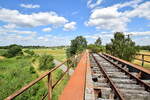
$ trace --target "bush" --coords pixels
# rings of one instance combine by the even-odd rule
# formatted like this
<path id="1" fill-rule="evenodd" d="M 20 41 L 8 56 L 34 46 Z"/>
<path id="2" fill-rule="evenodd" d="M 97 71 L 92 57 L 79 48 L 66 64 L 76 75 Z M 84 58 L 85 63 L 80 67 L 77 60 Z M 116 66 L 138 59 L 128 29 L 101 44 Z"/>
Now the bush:
<path id="1" fill-rule="evenodd" d="M 88 49 L 92 52 L 94 53 L 103 52 L 104 50 L 102 46 L 98 46 L 94 44 L 90 44 L 89 46 L 88 44 Z"/>
<path id="2" fill-rule="evenodd" d="M 13 57 L 23 55 L 22 49 L 21 46 L 17 45 L 10 45 L 7 51 L 3 56 L 10 58 Z"/>
<path id="3" fill-rule="evenodd" d="M 39 61 L 40 65 L 39 68 L 42 70 L 48 69 L 52 69 L 55 65 L 53 61 L 53 56 L 44 54 L 44 55 L 41 56 L 39 60 L 41 61 Z"/>
<path id="4" fill-rule="evenodd" d="M 32 56 L 34 56 L 35 55 L 34 51 L 30 50 L 26 50 L 24 51 L 27 55 Z"/>
<path id="5" fill-rule="evenodd" d="M 30 66 L 30 72 L 33 74 L 36 72 L 33 66 Z"/>

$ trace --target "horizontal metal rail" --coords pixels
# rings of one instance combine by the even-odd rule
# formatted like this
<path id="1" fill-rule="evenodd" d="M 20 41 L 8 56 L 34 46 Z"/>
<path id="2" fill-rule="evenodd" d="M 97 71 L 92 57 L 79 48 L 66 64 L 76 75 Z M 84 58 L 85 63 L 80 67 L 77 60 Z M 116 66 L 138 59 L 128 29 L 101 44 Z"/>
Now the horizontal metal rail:
<path id="1" fill-rule="evenodd" d="M 137 60 L 142 61 L 149 63 L 150 63 L 150 61 L 140 59 L 136 58 L 133 59 Z"/>
<path id="2" fill-rule="evenodd" d="M 139 53 L 135 55 L 139 55 L 150 56 L 149 54 L 143 54 Z"/>
<path id="3" fill-rule="evenodd" d="M 60 84 L 60 80 L 61 82 L 62 80 L 66 74 L 69 70 L 73 64 L 72 64 L 68 66 L 71 66 L 69 67 L 68 67 L 66 71 L 63 73 L 62 77 L 61 77 L 52 85 L 52 89 L 54 89 L 59 82 Z M 42 100 L 43 100 L 47 97 L 48 93 L 48 92 L 43 96 Z"/>
<path id="4" fill-rule="evenodd" d="M 149 92 L 150 92 L 150 86 L 146 83 L 141 80 L 133 75 L 129 72 L 124 69 L 113 62 L 111 61 L 107 58 L 106 57 L 99 54 L 98 55 L 106 60 L 112 64 L 123 72 L 131 78 L 136 80 L 138 84 L 142 85 L 143 87 L 144 85 L 145 90 Z"/>
<path id="5" fill-rule="evenodd" d="M 120 100 L 125 100 L 123 96 L 121 95 L 119 90 L 118 89 L 114 84 L 107 74 L 106 72 L 101 65 L 93 55 L 92 53 L 92 56 L 100 69 L 105 77 L 106 77 L 108 83 L 109 81 L 110 84 L 113 91 L 114 89 L 115 94 L 119 99 Z"/>
<path id="6" fill-rule="evenodd" d="M 44 73 L 38 78 L 34 80 L 25 86 L 23 87 L 19 90 L 14 93 L 6 98 L 4 99 L 7 100 L 11 100 L 15 98 L 19 95 L 21 94 L 31 87 L 35 84 L 39 82 L 41 80 L 47 76 L 48 76 L 48 93 L 46 93 L 46 95 L 41 99 L 44 99 L 48 94 L 49 98 L 48 96 L 48 100 L 52 99 L 51 98 L 50 94 L 51 95 L 53 94 L 51 94 L 53 87 L 54 89 L 56 85 L 62 80 L 65 75 L 69 70 L 71 66 L 67 68 L 67 69 L 59 80 L 55 81 L 57 82 L 53 84 L 55 85 L 52 85 L 51 74 L 51 73 L 66 63 L 76 56 L 80 57 L 81 55 L 82 57 L 82 54 L 78 54 L 74 56 L 73 56 L 66 60 L 64 62 L 50 70 Z"/>
<path id="7" fill-rule="evenodd" d="M 107 57 L 108 57 L 112 59 L 120 62 L 126 65 L 131 66 L 136 69 L 149 75 L 150 75 L 150 71 L 146 69 L 141 66 L 136 65 L 126 61 L 118 58 L 105 53 L 101 53 Z"/>

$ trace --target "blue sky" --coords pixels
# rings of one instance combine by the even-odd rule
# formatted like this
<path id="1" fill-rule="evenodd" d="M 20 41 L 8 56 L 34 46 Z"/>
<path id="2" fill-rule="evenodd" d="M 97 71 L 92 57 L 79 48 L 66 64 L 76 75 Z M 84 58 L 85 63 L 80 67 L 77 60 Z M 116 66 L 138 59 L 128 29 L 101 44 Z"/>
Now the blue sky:
<path id="1" fill-rule="evenodd" d="M 0 0 L 0 45 L 18 44 L 25 45 L 37 45 L 52 46 L 65 45 L 69 45 L 70 41 L 71 40 L 80 35 L 84 36 L 88 41 L 88 43 L 92 43 L 99 37 L 101 37 L 103 44 L 109 43 L 111 38 L 113 38 L 113 34 L 117 31 L 124 32 L 124 34 L 131 34 L 132 39 L 136 42 L 137 45 L 150 45 L 150 0 Z"/>

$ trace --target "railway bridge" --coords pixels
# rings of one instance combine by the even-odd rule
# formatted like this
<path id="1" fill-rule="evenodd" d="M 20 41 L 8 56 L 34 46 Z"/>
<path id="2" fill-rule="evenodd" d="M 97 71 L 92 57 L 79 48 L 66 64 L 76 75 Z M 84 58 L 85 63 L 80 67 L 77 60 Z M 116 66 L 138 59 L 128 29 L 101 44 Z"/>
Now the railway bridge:
<path id="1" fill-rule="evenodd" d="M 59 100 L 150 100 L 150 70 L 145 69 L 141 66 L 135 65 L 131 63 L 115 57 L 105 53 L 90 53 L 87 51 L 84 52 L 68 59 L 66 61 L 47 72 L 46 72 L 41 76 L 35 80 L 31 82 L 13 94 L 7 97 L 5 100 L 11 100 L 22 94 L 25 91 L 44 78 L 47 77 L 47 83 L 48 91 L 40 98 L 43 100 L 47 98 L 48 100 L 52 100 L 52 93 L 55 88 L 57 84 L 61 84 L 61 80 L 63 80 L 63 77 L 67 74 L 69 70 L 72 66 L 76 66 L 74 71 L 72 75 L 71 75 L 67 84 L 63 90 L 59 97 Z M 54 83 L 52 81 L 52 77 L 51 73 L 61 66 L 66 63 L 68 66 L 67 70 L 64 73 L 61 78 Z"/>

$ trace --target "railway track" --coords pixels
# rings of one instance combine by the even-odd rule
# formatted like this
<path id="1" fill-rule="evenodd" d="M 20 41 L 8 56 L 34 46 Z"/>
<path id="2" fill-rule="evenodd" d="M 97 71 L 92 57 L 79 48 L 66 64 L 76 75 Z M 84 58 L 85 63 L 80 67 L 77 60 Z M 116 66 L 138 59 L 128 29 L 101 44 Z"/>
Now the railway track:
<path id="1" fill-rule="evenodd" d="M 150 86 L 146 83 L 140 79 L 138 78 L 130 72 L 129 71 L 125 64 L 123 64 L 123 65 L 117 62 L 115 62 L 109 58 L 101 54 L 91 54 L 90 57 L 91 66 L 92 74 L 92 78 L 94 86 L 95 96 L 96 100 L 150 100 Z"/>

